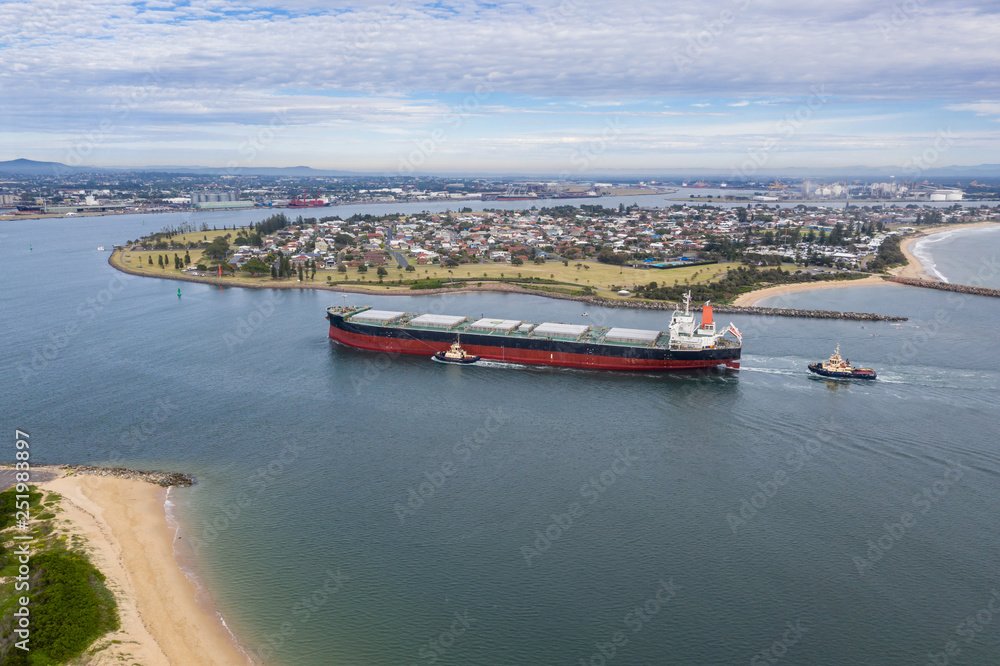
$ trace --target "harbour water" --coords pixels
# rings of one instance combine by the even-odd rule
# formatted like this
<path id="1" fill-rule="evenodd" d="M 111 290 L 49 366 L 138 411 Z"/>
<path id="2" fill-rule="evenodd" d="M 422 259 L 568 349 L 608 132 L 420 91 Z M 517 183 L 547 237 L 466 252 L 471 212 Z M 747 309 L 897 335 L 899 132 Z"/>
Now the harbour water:
<path id="1" fill-rule="evenodd" d="M 111 269 L 96 247 L 140 236 L 174 220 L 122 217 L 4 223 L 0 228 L 7 280 L 2 301 L 2 427 L 31 431 L 34 461 L 123 465 L 194 473 L 199 483 L 170 493 L 186 550 L 217 607 L 248 649 L 270 664 L 715 664 L 776 662 L 794 664 L 936 664 L 955 640 L 949 663 L 1000 663 L 1000 616 L 983 614 L 1000 584 L 996 542 L 1000 463 L 997 429 L 1000 300 L 891 285 L 784 294 L 763 304 L 901 314 L 911 318 L 903 324 L 733 316 L 746 341 L 740 373 L 638 375 L 526 367 L 456 367 L 341 348 L 328 342 L 324 308 L 345 299 L 329 291 L 267 292 L 186 284 L 126 276 Z M 400 310 L 581 322 L 582 304 L 518 295 L 346 298 Z M 1000 246 L 996 231 L 955 234 L 956 257 L 928 249 L 943 274 L 958 283 L 990 262 Z M 811 378 L 805 364 L 827 357 L 838 342 L 846 357 L 879 370 L 878 382 L 848 383 Z M 586 306 L 590 322 L 659 329 L 668 314 Z M 208 224 L 230 224 L 245 212 L 207 217 Z"/>

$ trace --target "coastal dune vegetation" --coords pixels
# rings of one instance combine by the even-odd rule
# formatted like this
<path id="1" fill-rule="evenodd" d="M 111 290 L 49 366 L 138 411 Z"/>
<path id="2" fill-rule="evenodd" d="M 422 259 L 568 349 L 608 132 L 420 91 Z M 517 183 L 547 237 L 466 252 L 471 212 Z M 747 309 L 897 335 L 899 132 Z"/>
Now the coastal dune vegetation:
<path id="1" fill-rule="evenodd" d="M 82 544 L 70 539 L 57 528 L 60 495 L 41 491 L 30 485 L 29 497 L 30 529 L 29 591 L 15 590 L 20 562 L 14 553 L 15 535 L 24 535 L 15 519 L 18 508 L 15 487 L 0 493 L 0 619 L 0 664 L 7 666 L 46 666 L 65 663 L 80 658 L 98 638 L 119 628 L 119 619 L 115 600 L 105 583 L 105 576 L 94 567 L 82 549 Z M 20 607 L 19 600 L 25 594 L 29 600 L 30 634 L 27 652 L 14 645 L 19 639 L 14 632 L 14 612 Z"/>

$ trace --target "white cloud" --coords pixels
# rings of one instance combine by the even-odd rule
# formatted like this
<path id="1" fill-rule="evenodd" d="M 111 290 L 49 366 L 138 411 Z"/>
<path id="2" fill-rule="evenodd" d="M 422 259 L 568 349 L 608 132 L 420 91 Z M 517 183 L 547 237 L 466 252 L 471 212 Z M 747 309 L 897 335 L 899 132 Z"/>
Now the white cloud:
<path id="1" fill-rule="evenodd" d="M 981 117 L 997 116 L 1000 121 L 1000 101 L 985 100 L 976 102 L 961 104 L 953 104 L 946 107 L 948 110 L 959 111 L 967 111 L 972 112 Z"/>
<path id="2" fill-rule="evenodd" d="M 416 134 L 437 123 L 478 88 L 488 93 L 466 122 L 491 135 L 512 136 L 534 121 L 542 134 L 561 116 L 568 125 L 613 113 L 672 135 L 658 147 L 687 145 L 680 133 L 750 136 L 768 130 L 738 131 L 742 123 L 773 127 L 774 119 L 752 114 L 774 113 L 809 96 L 811 86 L 826 82 L 842 103 L 865 105 L 877 100 L 911 106 L 935 95 L 948 100 L 947 111 L 1000 118 L 1000 86 L 995 73 L 1000 33 L 1000 8 L 952 0 L 920 4 L 900 18 L 891 8 L 853 0 L 837 3 L 804 0 L 792 14 L 782 2 L 733 3 L 733 20 L 722 20 L 721 8 L 690 0 L 666 4 L 586 0 L 483 3 L 462 0 L 445 5 L 405 0 L 390 3 L 359 0 L 333 8 L 319 0 L 287 0 L 278 8 L 269 0 L 151 0 L 137 7 L 110 0 L 16 0 L 0 3 L 0 59 L 0 114 L 9 132 L 49 136 L 52 144 L 98 127 L 103 119 L 114 118 L 117 136 L 216 136 L 226 143 L 232 128 L 265 126 L 278 108 L 288 108 L 289 127 L 322 130 L 332 140 Z M 713 105 L 743 109 L 731 119 L 701 111 Z M 662 110 L 667 101 L 694 108 L 689 112 Z M 129 112 L 117 118 L 123 100 Z M 679 67 L 678 54 L 690 61 Z"/>

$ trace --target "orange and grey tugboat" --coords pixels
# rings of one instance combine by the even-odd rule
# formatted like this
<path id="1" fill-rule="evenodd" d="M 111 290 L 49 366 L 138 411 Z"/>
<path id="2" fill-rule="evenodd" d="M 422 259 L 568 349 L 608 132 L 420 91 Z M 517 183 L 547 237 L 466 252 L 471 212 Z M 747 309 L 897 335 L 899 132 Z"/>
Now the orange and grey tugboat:
<path id="1" fill-rule="evenodd" d="M 824 377 L 846 379 L 876 379 L 876 372 L 870 368 L 854 368 L 849 361 L 841 358 L 838 344 L 835 351 L 830 357 L 828 361 L 809 364 L 808 367 L 809 371 Z"/>

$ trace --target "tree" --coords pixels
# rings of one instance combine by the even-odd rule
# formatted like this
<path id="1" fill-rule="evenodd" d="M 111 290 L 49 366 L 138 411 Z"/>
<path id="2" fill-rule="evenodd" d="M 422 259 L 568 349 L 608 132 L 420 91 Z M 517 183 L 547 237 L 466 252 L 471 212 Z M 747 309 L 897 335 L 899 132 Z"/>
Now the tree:
<path id="1" fill-rule="evenodd" d="M 377 270 L 377 275 L 380 281 L 385 277 L 388 275 L 388 271 L 383 267 L 379 266 Z"/>
<path id="2" fill-rule="evenodd" d="M 164 268 L 162 255 L 158 255 L 158 266 L 162 269 Z"/>
<path id="3" fill-rule="evenodd" d="M 609 247 L 602 247 L 597 256 L 597 260 L 602 263 L 605 263 L 622 266 L 626 263 L 626 255 L 616 252 Z"/>
<path id="4" fill-rule="evenodd" d="M 512 258 L 511 263 L 516 266 L 524 265 L 524 261 L 522 257 L 518 255 L 517 255 Z"/>
<path id="5" fill-rule="evenodd" d="M 185 253 L 184 262 L 185 265 L 189 265 L 191 264 L 191 260 L 189 252 L 186 249 Z"/>
<path id="6" fill-rule="evenodd" d="M 314 279 L 317 271 L 317 264 L 316 260 L 313 260 L 312 263 L 311 271 L 311 275 L 310 279 Z"/>
<path id="7" fill-rule="evenodd" d="M 366 273 L 367 271 L 367 266 L 363 263 L 361 263 L 358 267 L 357 271 L 360 273 Z"/>
<path id="8" fill-rule="evenodd" d="M 271 263 L 270 269 L 270 273 L 272 278 L 275 279 L 278 277 L 277 272 L 277 270 L 273 263 L 272 265 Z"/>
<path id="9" fill-rule="evenodd" d="M 148 265 L 152 266 L 152 259 L 151 255 L 149 256 L 148 257 Z"/>
<path id="10" fill-rule="evenodd" d="M 338 272 L 342 273 L 346 273 L 347 272 L 347 268 L 345 264 L 341 263 L 340 263 L 337 268 Z M 410 268 L 412 267 L 407 267 Z"/>
<path id="11" fill-rule="evenodd" d="M 304 279 L 304 272 L 303 265 L 299 263 L 298 270 L 298 278 L 300 282 L 305 280 Z"/>
<path id="12" fill-rule="evenodd" d="M 225 237 L 217 236 L 212 242 L 207 245 L 204 251 L 204 256 L 211 259 L 225 259 L 229 250 L 229 244 Z"/>
<path id="13" fill-rule="evenodd" d="M 241 268 L 241 270 L 246 272 L 259 274 L 269 272 L 269 269 L 268 265 L 260 259 L 256 257 L 251 257 Z M 269 268 L 273 272 L 273 265 Z"/>
<path id="14" fill-rule="evenodd" d="M 407 265 L 405 269 L 406 272 L 415 272 L 416 268 L 412 265 Z"/>

